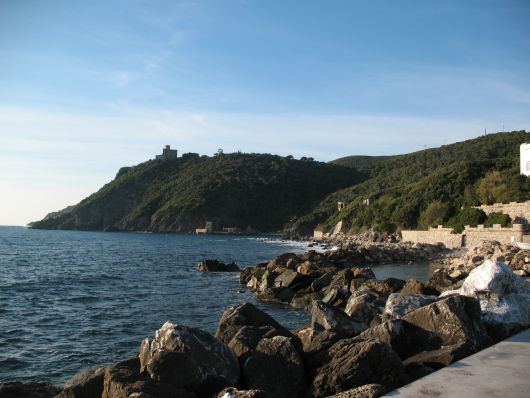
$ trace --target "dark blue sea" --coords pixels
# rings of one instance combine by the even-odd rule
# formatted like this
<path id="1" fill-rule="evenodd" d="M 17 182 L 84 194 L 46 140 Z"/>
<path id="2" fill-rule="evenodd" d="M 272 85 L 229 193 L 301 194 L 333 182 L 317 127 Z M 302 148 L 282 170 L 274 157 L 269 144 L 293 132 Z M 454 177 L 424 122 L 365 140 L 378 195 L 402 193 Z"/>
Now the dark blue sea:
<path id="1" fill-rule="evenodd" d="M 198 261 L 209 258 L 235 262 L 244 267 L 267 261 L 284 252 L 305 252 L 308 244 L 285 241 L 271 237 L 170 235 L 158 234 L 33 230 L 19 227 L 0 227 L 0 381 L 48 381 L 61 385 L 82 368 L 113 362 L 137 353 L 143 338 L 150 337 L 166 321 L 199 327 L 214 334 L 220 315 L 229 306 L 246 300 L 256 304 L 288 328 L 296 328 L 308 322 L 307 312 L 286 307 L 257 303 L 249 290 L 239 285 L 239 273 L 199 273 L 194 269 Z M 373 268 L 379 278 L 391 276 L 403 278 L 412 277 L 425 280 L 432 268 L 424 265 L 384 266 Z"/>

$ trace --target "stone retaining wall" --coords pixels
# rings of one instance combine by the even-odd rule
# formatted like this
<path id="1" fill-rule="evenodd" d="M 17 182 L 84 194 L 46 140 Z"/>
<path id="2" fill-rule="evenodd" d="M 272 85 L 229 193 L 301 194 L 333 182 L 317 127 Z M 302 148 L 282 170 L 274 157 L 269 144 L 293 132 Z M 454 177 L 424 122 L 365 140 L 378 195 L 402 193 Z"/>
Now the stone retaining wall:
<path id="1" fill-rule="evenodd" d="M 530 223 L 530 201 L 520 202 L 522 203 L 513 202 L 506 204 L 500 203 L 496 203 L 492 205 L 486 205 L 476 206 L 476 208 L 483 210 L 487 214 L 498 212 L 503 213 L 509 215 L 513 222 L 523 223 L 526 224 Z"/>
<path id="2" fill-rule="evenodd" d="M 418 243 L 435 244 L 442 243 L 448 248 L 455 248 L 462 247 L 462 234 L 452 234 L 453 228 L 446 228 L 439 226 L 436 228 L 430 227 L 428 231 L 416 230 L 405 230 L 401 231 L 403 241 L 408 241 Z"/>
<path id="3" fill-rule="evenodd" d="M 482 225 L 475 227 L 466 226 L 464 232 L 460 234 L 452 234 L 452 228 L 446 228 L 439 226 L 436 228 L 430 227 L 428 231 L 423 231 L 407 230 L 401 231 L 403 241 L 408 241 L 416 243 L 422 243 L 433 244 L 442 243 L 449 248 L 470 247 L 479 245 L 484 241 L 489 241 L 494 240 L 504 244 L 516 242 L 521 242 L 530 243 L 530 235 L 525 235 L 525 225 L 521 224 L 515 224 L 510 228 L 502 228 L 500 224 L 495 224 L 492 228 L 487 228 Z"/>
<path id="4" fill-rule="evenodd" d="M 510 228 L 502 228 L 499 224 L 495 224 L 492 228 L 486 228 L 482 225 L 475 227 L 466 226 L 464 233 L 464 246 L 470 247 L 479 245 L 484 241 L 488 241 L 495 240 L 503 244 L 507 244 L 515 242 L 523 242 L 524 232 L 523 224 L 515 224 Z"/>

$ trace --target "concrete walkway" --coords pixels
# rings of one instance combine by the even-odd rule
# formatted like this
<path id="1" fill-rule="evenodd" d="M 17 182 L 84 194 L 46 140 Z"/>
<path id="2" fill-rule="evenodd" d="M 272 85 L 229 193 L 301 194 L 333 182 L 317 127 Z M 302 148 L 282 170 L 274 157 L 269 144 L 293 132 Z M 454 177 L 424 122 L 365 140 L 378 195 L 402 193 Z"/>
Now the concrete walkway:
<path id="1" fill-rule="evenodd" d="M 447 397 L 463 397 L 467 398 L 478 397 L 526 398 L 530 397 L 530 329 L 529 329 L 495 345 L 457 362 L 397 390 L 391 392 L 384 397 L 416 397 L 420 398 Z"/>

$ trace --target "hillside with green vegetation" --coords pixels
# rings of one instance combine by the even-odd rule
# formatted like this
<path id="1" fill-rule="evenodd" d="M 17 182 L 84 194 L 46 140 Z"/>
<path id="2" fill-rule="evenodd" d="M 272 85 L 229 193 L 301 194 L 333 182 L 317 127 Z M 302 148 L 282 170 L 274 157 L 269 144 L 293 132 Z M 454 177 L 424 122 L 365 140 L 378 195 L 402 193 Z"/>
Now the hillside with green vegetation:
<path id="1" fill-rule="evenodd" d="M 475 212 L 461 209 L 471 206 L 499 202 L 522 201 L 529 199 L 530 179 L 519 175 L 519 144 L 530 141 L 530 134 L 521 131 L 487 135 L 466 141 L 398 156 L 351 156 L 327 163 L 317 162 L 309 158 L 299 159 L 263 154 L 220 153 L 213 157 L 186 154 L 175 160 L 151 160 L 133 167 L 121 168 L 114 180 L 78 204 L 50 214 L 42 220 L 31 224 L 32 228 L 97 230 L 176 232 L 189 232 L 204 225 L 206 221 L 213 221 L 215 230 L 225 227 L 251 228 L 265 233 L 285 229 L 298 234 L 311 234 L 315 227 L 326 230 L 343 220 L 344 230 L 354 233 L 371 228 L 383 231 L 394 231 L 406 228 L 425 228 L 442 223 L 460 229 L 467 222 L 491 222 Z M 338 200 L 347 203 L 345 210 L 337 211 Z"/>
<path id="2" fill-rule="evenodd" d="M 328 163 L 359 169 L 367 166 L 371 166 L 375 164 L 394 159 L 403 155 L 385 156 L 378 156 L 356 155 L 344 157 L 334 160 Z"/>
<path id="3" fill-rule="evenodd" d="M 329 193 L 359 183 L 365 176 L 355 169 L 326 163 L 262 154 L 220 153 L 212 157 L 186 154 L 175 160 L 151 160 L 133 167 L 122 168 L 113 180 L 75 206 L 50 214 L 42 220 L 31 224 L 31 228 L 93 230 L 174 232 L 189 232 L 204 225 L 206 221 L 213 221 L 215 230 L 224 227 L 250 228 L 264 232 L 280 231 L 287 223 L 310 211 Z"/>
<path id="4" fill-rule="evenodd" d="M 530 140 L 530 135 L 524 131 L 492 134 L 466 141 L 382 160 L 369 161 L 358 167 L 359 172 L 369 177 L 357 184 L 330 194 L 309 212 L 291 224 L 291 228 L 307 233 L 318 224 L 318 229 L 327 230 L 342 220 L 345 230 L 354 233 L 370 228 L 385 231 L 393 231 L 405 228 L 423 228 L 440 223 L 447 223 L 455 217 L 462 207 L 497 202 L 523 201 L 529 198 L 530 186 L 529 179 L 519 174 L 519 145 Z M 347 203 L 347 207 L 338 213 L 337 200 Z M 369 198 L 369 205 L 363 202 Z"/>

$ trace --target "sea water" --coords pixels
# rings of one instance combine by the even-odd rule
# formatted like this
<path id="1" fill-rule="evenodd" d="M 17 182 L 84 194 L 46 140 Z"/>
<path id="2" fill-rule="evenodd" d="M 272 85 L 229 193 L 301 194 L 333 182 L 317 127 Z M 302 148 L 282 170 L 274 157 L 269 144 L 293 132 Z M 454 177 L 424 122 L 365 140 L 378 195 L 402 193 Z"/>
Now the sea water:
<path id="1" fill-rule="evenodd" d="M 166 321 L 197 327 L 213 333 L 224 310 L 237 303 L 248 301 L 257 305 L 290 330 L 308 322 L 307 312 L 280 305 L 267 305 L 256 302 L 251 292 L 239 284 L 239 273 L 200 273 L 195 270 L 196 263 L 204 259 L 217 259 L 225 262 L 234 261 L 242 267 L 253 266 L 285 252 L 301 253 L 309 249 L 307 243 L 287 241 L 272 237 L 232 236 L 209 236 L 33 230 L 20 227 L 0 227 L 0 381 L 50 381 L 56 384 L 62 384 L 80 370 L 87 367 L 114 362 L 137 353 L 142 339 L 151 336 Z M 432 270 L 431 266 L 417 265 L 373 267 L 378 278 L 391 276 L 401 278 L 414 277 L 424 281 Z"/>

